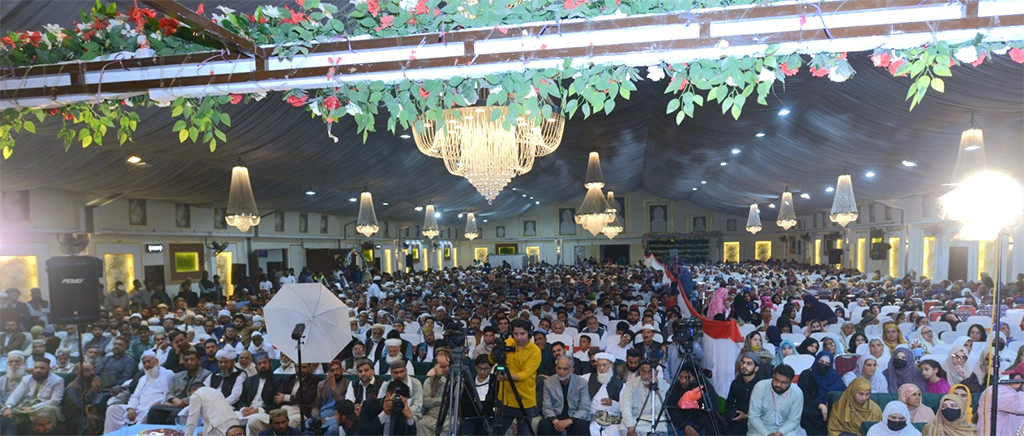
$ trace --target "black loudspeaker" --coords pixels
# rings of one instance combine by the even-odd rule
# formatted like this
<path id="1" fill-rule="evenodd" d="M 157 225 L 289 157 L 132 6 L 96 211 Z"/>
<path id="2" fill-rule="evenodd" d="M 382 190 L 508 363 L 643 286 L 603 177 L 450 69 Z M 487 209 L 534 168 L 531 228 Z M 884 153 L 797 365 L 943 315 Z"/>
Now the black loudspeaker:
<path id="1" fill-rule="evenodd" d="M 872 244 L 870 252 L 870 258 L 873 260 L 886 260 L 888 257 L 888 252 L 892 246 L 888 243 L 882 243 L 876 243 Z"/>
<path id="2" fill-rule="evenodd" d="M 63 256 L 50 258 L 46 261 L 47 273 L 49 278 L 50 308 L 49 322 L 57 324 L 80 324 L 98 321 L 100 316 L 102 263 L 100 259 L 88 256 Z"/>
<path id="3" fill-rule="evenodd" d="M 828 255 L 828 260 L 829 258 L 828 264 L 833 265 L 842 264 L 843 250 L 841 249 L 830 249 Z"/>

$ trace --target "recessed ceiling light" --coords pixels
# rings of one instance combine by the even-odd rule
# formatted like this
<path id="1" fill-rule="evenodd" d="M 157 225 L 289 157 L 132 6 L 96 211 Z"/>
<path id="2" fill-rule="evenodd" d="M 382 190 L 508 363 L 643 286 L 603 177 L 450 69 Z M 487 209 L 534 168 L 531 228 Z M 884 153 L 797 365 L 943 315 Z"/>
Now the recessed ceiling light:
<path id="1" fill-rule="evenodd" d="M 456 216 L 461 219 L 462 218 L 465 216 L 461 213 Z"/>
<path id="2" fill-rule="evenodd" d="M 348 199 L 350 200 L 348 201 L 352 202 L 356 202 L 358 200 L 354 197 L 352 197 Z M 308 195 L 308 192 L 307 193 Z"/>
<path id="3" fill-rule="evenodd" d="M 383 207 L 384 206 L 388 206 L 390 204 L 387 202 L 382 202 Z"/>
<path id="4" fill-rule="evenodd" d="M 785 116 L 789 114 L 790 114 L 791 111 L 788 109 L 783 109 L 778 112 L 779 117 L 780 116 Z"/>
<path id="5" fill-rule="evenodd" d="M 526 194 L 522 194 L 522 197 L 525 198 L 528 196 Z"/>
<path id="6" fill-rule="evenodd" d="M 755 135 L 755 136 L 759 138 L 764 137 L 766 133 L 760 132 Z"/>
<path id="7" fill-rule="evenodd" d="M 516 188 L 511 188 L 512 191 L 516 191 L 518 189 Z"/>
<path id="8" fill-rule="evenodd" d="M 535 198 L 531 196 L 532 197 L 528 197 L 532 200 Z"/>
<path id="9" fill-rule="evenodd" d="M 742 151 L 739 149 L 732 149 L 731 153 L 734 155 L 738 154 Z"/>
<path id="10" fill-rule="evenodd" d="M 441 213 L 439 212 L 435 212 L 435 218 L 441 218 Z"/>
<path id="11" fill-rule="evenodd" d="M 541 203 L 539 201 L 535 201 L 535 204 L 538 205 Z"/>
<path id="12" fill-rule="evenodd" d="M 311 196 L 316 194 L 314 190 L 310 189 L 305 192 L 306 195 Z"/>
<path id="13" fill-rule="evenodd" d="M 725 166 L 729 163 L 725 162 L 721 162 L 720 164 L 721 166 Z"/>
<path id="14" fill-rule="evenodd" d="M 774 203 L 770 203 L 768 206 L 773 209 L 776 208 L 775 204 Z"/>
<path id="15" fill-rule="evenodd" d="M 489 221 L 486 219 L 484 219 L 483 222 L 486 223 Z"/>
<path id="16" fill-rule="evenodd" d="M 704 180 L 703 179 L 700 183 L 703 185 L 708 183 Z"/>
<path id="17" fill-rule="evenodd" d="M 875 176 L 876 174 L 872 171 L 868 171 L 865 175 L 865 177 L 870 178 L 876 177 Z"/>
<path id="18" fill-rule="evenodd" d="M 693 191 L 697 191 L 698 189 L 697 187 L 693 187 L 692 190 Z"/>
<path id="19" fill-rule="evenodd" d="M 423 210 L 423 207 L 422 206 L 418 206 L 413 209 L 418 212 Z"/>
<path id="20" fill-rule="evenodd" d="M 828 187 L 827 187 L 825 191 L 828 192 L 833 192 L 834 190 L 834 188 L 830 186 Z"/>
<path id="21" fill-rule="evenodd" d="M 408 134 L 401 134 L 400 137 L 404 139 L 408 139 L 412 137 Z"/>
<path id="22" fill-rule="evenodd" d="M 127 159 L 127 161 L 128 163 L 135 164 L 142 162 L 142 160 L 140 157 L 136 156 L 132 156 Z"/>
<path id="23" fill-rule="evenodd" d="M 800 196 L 800 197 L 805 199 L 809 199 L 811 198 L 809 194 L 807 193 L 802 193 Z"/>
<path id="24" fill-rule="evenodd" d="M 914 161 L 907 160 L 903 160 L 902 163 L 905 167 L 916 167 L 918 164 Z"/>

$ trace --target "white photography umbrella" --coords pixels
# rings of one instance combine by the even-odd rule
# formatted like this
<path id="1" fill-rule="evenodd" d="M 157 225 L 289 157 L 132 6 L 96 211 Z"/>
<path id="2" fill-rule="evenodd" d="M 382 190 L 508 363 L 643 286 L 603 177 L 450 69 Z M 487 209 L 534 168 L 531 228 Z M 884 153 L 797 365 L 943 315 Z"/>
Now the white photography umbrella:
<path id="1" fill-rule="evenodd" d="M 320 283 L 307 283 L 305 284 L 285 284 L 264 308 L 264 317 L 267 324 L 268 340 L 282 352 L 291 358 L 296 359 L 296 341 L 290 336 L 297 324 L 305 324 L 302 352 L 302 363 L 329 363 L 348 345 L 352 338 L 349 316 L 349 308 Z"/>

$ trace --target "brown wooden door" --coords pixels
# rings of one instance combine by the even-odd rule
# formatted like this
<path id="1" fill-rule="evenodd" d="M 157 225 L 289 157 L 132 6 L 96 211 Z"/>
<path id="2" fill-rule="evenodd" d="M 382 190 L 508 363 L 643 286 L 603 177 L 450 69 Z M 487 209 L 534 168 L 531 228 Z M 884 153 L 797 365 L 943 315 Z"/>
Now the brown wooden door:
<path id="1" fill-rule="evenodd" d="M 949 256 L 948 271 L 947 278 L 951 281 L 962 280 L 966 282 L 968 279 L 968 247 L 950 247 Z"/>

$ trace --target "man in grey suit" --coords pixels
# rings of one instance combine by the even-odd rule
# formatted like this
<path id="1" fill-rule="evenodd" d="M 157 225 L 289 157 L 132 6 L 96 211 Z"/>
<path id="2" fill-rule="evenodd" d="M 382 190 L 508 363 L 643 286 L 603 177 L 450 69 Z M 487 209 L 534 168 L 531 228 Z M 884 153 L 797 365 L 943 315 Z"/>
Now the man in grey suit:
<path id="1" fill-rule="evenodd" d="M 544 435 L 589 436 L 590 406 L 591 400 L 586 381 L 580 376 L 573 373 L 573 359 L 566 355 L 556 357 L 555 364 L 556 376 L 548 378 L 544 383 L 542 417 L 537 430 L 538 435 Z"/>

